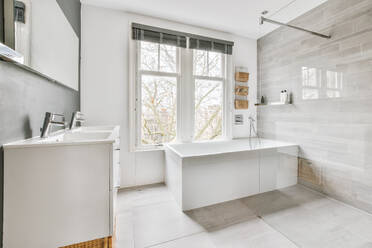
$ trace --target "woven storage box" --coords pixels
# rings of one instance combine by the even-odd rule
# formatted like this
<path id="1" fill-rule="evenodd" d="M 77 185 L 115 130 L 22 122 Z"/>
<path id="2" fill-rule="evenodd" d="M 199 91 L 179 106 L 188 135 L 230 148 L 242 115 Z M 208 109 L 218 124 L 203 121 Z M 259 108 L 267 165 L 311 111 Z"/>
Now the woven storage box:
<path id="1" fill-rule="evenodd" d="M 235 109 L 248 109 L 248 100 L 235 100 Z"/>
<path id="2" fill-rule="evenodd" d="M 235 75 L 235 80 L 238 82 L 248 82 L 249 78 L 249 73 L 245 72 L 236 72 Z"/>
<path id="3" fill-rule="evenodd" d="M 244 96 L 248 96 L 249 91 L 249 87 L 247 86 L 236 86 L 235 89 L 235 95 Z"/>

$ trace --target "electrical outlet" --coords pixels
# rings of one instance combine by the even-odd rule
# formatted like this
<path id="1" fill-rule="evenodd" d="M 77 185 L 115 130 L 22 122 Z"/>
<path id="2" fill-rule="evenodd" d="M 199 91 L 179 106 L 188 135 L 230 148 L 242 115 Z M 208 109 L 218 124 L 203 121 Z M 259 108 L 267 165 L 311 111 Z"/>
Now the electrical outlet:
<path id="1" fill-rule="evenodd" d="M 236 114 L 234 119 L 235 119 L 234 123 L 236 124 L 234 125 L 243 125 L 244 123 L 244 119 L 242 114 Z"/>

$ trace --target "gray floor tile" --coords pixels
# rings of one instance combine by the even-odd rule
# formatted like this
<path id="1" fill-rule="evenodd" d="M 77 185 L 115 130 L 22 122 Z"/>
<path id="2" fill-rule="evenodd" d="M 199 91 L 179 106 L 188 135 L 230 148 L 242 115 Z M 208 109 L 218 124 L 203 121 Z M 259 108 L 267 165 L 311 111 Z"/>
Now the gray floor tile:
<path id="1" fill-rule="evenodd" d="M 272 248 L 290 248 L 294 247 L 311 248 L 347 248 L 372 248 L 372 216 L 364 212 L 346 205 L 299 185 L 242 199 L 219 204 L 186 212 L 182 212 L 164 185 L 156 185 L 151 187 L 145 187 L 133 190 L 127 190 L 119 192 L 118 202 L 117 231 L 117 247 L 131 248 L 155 247 L 159 248 L 182 247 L 199 248 L 241 248 Z"/>
<path id="2" fill-rule="evenodd" d="M 135 247 L 140 248 L 149 246 L 161 243 L 204 231 L 204 229 L 181 211 L 178 205 L 174 202 L 170 203 L 166 202 L 164 203 L 154 204 L 136 208 L 133 212 Z"/>
<path id="3" fill-rule="evenodd" d="M 209 237 L 208 234 L 203 232 L 198 234 L 188 236 L 178 239 L 174 240 L 164 243 L 157 245 L 151 247 L 153 248 L 216 248 L 216 247 L 212 242 Z"/>

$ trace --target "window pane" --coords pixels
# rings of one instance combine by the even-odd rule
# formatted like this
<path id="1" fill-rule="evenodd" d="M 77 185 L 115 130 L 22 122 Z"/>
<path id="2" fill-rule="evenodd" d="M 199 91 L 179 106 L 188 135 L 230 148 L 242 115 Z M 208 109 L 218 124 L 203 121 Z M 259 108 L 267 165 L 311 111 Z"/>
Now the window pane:
<path id="1" fill-rule="evenodd" d="M 165 72 L 177 73 L 177 48 L 174 46 L 164 45 L 160 45 L 160 71 Z"/>
<path id="2" fill-rule="evenodd" d="M 201 76 L 218 77 L 223 77 L 222 58 L 223 54 L 219 53 L 205 51 L 199 50 L 194 50 L 194 57 L 193 55 L 194 61 L 194 75 Z"/>
<path id="3" fill-rule="evenodd" d="M 222 134 L 222 120 L 223 84 L 221 81 L 201 80 L 196 79 L 195 84 L 195 121 L 194 140 L 211 140 L 220 137 Z"/>
<path id="4" fill-rule="evenodd" d="M 141 52 L 140 50 L 141 58 L 141 64 L 140 66 L 141 70 L 158 71 L 158 47 L 159 45 L 160 44 L 142 41 L 140 42 Z"/>
<path id="5" fill-rule="evenodd" d="M 174 140 L 176 136 L 176 109 L 177 79 L 174 77 L 166 77 L 150 76 L 144 75 L 142 78 L 141 90 L 142 94 L 141 104 L 142 108 L 142 128 L 141 143 L 145 145 L 148 144 L 157 144 L 166 143 Z"/>
<path id="6" fill-rule="evenodd" d="M 208 76 L 208 58 L 207 51 L 197 50 L 192 50 L 194 51 L 193 55 L 194 75 L 204 76 Z"/>
<path id="7" fill-rule="evenodd" d="M 223 55 L 221 53 L 209 52 L 208 60 L 209 75 L 207 76 L 216 77 L 222 77 L 222 57 Z"/>

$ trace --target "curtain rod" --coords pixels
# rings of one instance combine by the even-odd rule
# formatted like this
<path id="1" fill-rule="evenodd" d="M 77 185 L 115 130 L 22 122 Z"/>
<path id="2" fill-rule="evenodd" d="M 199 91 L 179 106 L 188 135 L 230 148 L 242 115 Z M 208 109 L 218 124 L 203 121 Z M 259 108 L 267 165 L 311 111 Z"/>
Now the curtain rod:
<path id="1" fill-rule="evenodd" d="M 315 35 L 323 38 L 330 39 L 331 37 L 331 36 L 319 33 L 305 29 L 295 26 L 288 24 L 283 23 L 273 20 L 266 18 L 262 16 L 261 15 L 259 22 L 260 25 L 263 25 L 265 21 L 270 23 L 279 25 L 284 26 L 295 29 Z"/>

